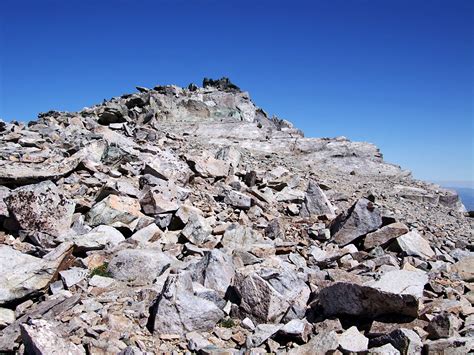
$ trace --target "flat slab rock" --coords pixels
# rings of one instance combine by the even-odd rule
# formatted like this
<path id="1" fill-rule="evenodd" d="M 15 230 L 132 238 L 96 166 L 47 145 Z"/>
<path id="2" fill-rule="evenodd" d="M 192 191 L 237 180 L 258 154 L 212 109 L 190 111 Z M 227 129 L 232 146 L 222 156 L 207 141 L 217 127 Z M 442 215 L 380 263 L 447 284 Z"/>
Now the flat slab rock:
<path id="1" fill-rule="evenodd" d="M 338 282 L 321 290 L 319 297 L 322 306 L 326 315 L 333 315 L 344 314 L 349 315 L 375 317 L 379 315 L 390 314 L 398 314 L 416 317 L 419 311 L 420 301 L 424 286 L 428 280 L 426 274 L 419 272 L 414 272 L 401 270 L 386 273 L 380 280 L 366 284 L 360 284 L 344 282 Z"/>
<path id="2" fill-rule="evenodd" d="M 0 245 L 0 270 L 9 270 L 9 272 L 4 272 L 0 273 L 0 305 L 20 299 L 37 293 L 45 290 L 54 277 L 63 260 L 72 253 L 72 243 L 63 243 L 54 250 L 41 259 L 30 255 L 24 254 L 7 245 Z"/>

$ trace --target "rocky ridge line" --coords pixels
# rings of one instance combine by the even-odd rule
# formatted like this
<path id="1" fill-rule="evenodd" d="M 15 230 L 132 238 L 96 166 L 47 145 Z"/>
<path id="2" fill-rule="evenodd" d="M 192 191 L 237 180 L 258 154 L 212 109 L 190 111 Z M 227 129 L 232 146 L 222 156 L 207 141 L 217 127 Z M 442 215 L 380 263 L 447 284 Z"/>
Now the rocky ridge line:
<path id="1" fill-rule="evenodd" d="M 384 161 L 376 146 L 340 138 L 307 138 L 288 121 L 269 116 L 229 79 L 204 79 L 203 87 L 158 86 L 152 89 L 137 87 L 138 92 L 112 99 L 75 113 L 49 111 L 28 124 L 0 122 L 0 352 L 92 354 L 149 354 L 175 351 L 207 354 L 266 353 L 312 354 L 317 353 L 466 353 L 474 349 L 473 223 L 455 192 L 411 178 L 410 173 Z"/>

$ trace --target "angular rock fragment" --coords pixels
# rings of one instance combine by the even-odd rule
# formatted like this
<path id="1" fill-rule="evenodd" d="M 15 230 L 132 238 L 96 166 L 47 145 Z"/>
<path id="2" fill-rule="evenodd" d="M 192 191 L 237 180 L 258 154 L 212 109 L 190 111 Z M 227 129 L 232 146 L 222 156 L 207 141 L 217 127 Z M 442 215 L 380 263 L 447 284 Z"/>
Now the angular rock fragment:
<path id="1" fill-rule="evenodd" d="M 15 316 L 15 312 L 12 310 L 5 308 L 0 308 L 0 329 L 2 329 L 6 327 L 8 325 L 14 322 L 16 317 Z"/>
<path id="2" fill-rule="evenodd" d="M 90 226 L 108 225 L 114 227 L 125 227 L 134 230 L 139 222 L 140 218 L 144 216 L 140 211 L 140 205 L 138 200 L 129 197 L 113 195 L 109 195 L 104 199 L 94 205 L 87 215 L 87 220 Z"/>
<path id="3" fill-rule="evenodd" d="M 203 258 L 191 268 L 193 281 L 197 281 L 206 287 L 217 291 L 222 297 L 225 295 L 228 288 L 232 283 L 234 278 L 235 272 L 233 261 L 231 256 L 224 253 L 217 249 L 214 249 L 205 253 Z"/>
<path id="4" fill-rule="evenodd" d="M 328 199 L 317 183 L 310 179 L 306 193 L 305 198 L 300 211 L 300 216 L 304 217 L 308 217 L 312 215 L 334 215 L 335 213 L 334 207 L 333 207 Z"/>
<path id="5" fill-rule="evenodd" d="M 200 298 L 193 295 L 192 281 L 190 275 L 185 273 L 175 275 L 170 275 L 167 280 L 160 295 L 152 308 L 149 322 L 152 332 L 159 334 L 174 334 L 182 336 L 186 333 L 194 331 L 209 331 L 224 317 L 224 313 L 212 302 Z"/>
<path id="6" fill-rule="evenodd" d="M 249 266 L 247 269 L 238 269 L 236 273 L 235 286 L 235 290 L 238 294 L 240 298 L 240 309 L 243 314 L 258 322 L 273 323 L 278 323 L 288 312 L 303 317 L 310 291 L 307 285 L 291 269 L 284 267 L 272 269 L 264 269 L 252 272 Z"/>
<path id="7" fill-rule="evenodd" d="M 195 245 L 200 246 L 206 242 L 212 231 L 211 227 L 209 225 L 203 216 L 194 214 L 189 217 L 189 218 L 187 223 L 181 233 L 185 238 Z"/>
<path id="8" fill-rule="evenodd" d="M 149 191 L 143 195 L 143 196 L 140 200 L 140 204 L 142 208 L 144 213 L 151 216 L 163 213 L 170 213 L 178 210 L 179 206 L 177 202 L 169 199 L 163 194 L 157 193 L 153 191 Z"/>
<path id="9" fill-rule="evenodd" d="M 379 228 L 382 224 L 382 218 L 378 207 L 376 206 L 370 201 L 364 198 L 362 198 L 355 203 L 350 209 L 346 218 L 341 221 L 334 224 L 331 231 L 333 234 L 332 240 L 339 245 L 342 246 L 346 245 L 352 242 L 356 239 Z"/>
<path id="10" fill-rule="evenodd" d="M 367 351 L 369 342 L 369 339 L 364 336 L 364 335 L 360 333 L 357 327 L 353 326 L 344 332 L 338 337 L 338 341 L 340 346 L 344 351 L 353 352 L 360 352 Z"/>
<path id="11" fill-rule="evenodd" d="M 79 355 L 85 355 L 86 353 L 85 349 L 81 346 L 76 345 L 62 337 L 54 327 L 53 324 L 47 321 L 37 319 L 39 320 L 32 320 L 27 324 L 21 324 L 21 330 L 22 340 L 25 345 L 25 349 L 27 353 L 42 355 L 58 354 Z"/>
<path id="12" fill-rule="evenodd" d="M 432 339 L 448 338 L 456 336 L 456 332 L 459 328 L 461 321 L 453 315 L 446 312 L 443 312 L 432 319 L 428 325 L 426 329 L 429 334 L 429 338 Z"/>
<path id="13" fill-rule="evenodd" d="M 338 334 L 334 331 L 330 331 L 328 332 L 320 332 L 315 336 L 307 343 L 298 347 L 292 349 L 287 353 L 290 355 L 302 355 L 325 354 L 337 350 L 339 346 L 339 338 Z"/>
<path id="14" fill-rule="evenodd" d="M 56 237 L 67 232 L 71 224 L 75 206 L 73 202 L 67 199 L 60 191 L 55 184 L 50 181 L 46 181 L 38 184 L 24 186 L 11 191 L 9 195 L 4 199 L 12 215 L 18 223 L 20 229 L 29 232 L 41 232 Z"/>
<path id="15" fill-rule="evenodd" d="M 125 238 L 121 232 L 114 228 L 110 226 L 104 225 L 99 225 L 86 234 L 74 236 L 68 239 L 75 244 L 75 249 L 80 252 L 95 250 L 100 250 L 105 248 L 109 248 L 117 245 L 125 240 Z"/>
<path id="16" fill-rule="evenodd" d="M 127 282 L 134 285 L 141 285 L 150 284 L 168 268 L 175 261 L 164 253 L 158 250 L 130 249 L 126 249 L 118 252 L 111 260 L 108 266 L 108 271 L 114 279 Z"/>
<path id="17" fill-rule="evenodd" d="M 354 315 L 373 317 L 386 314 L 400 314 L 415 317 L 418 315 L 423 288 L 427 281 L 425 273 L 405 271 L 401 270 L 387 273 L 379 281 L 369 283 L 365 285 L 343 282 L 337 282 L 332 285 L 322 289 L 319 296 L 321 305 L 327 315 L 335 315 L 339 314 Z"/>
<path id="18" fill-rule="evenodd" d="M 293 319 L 284 325 L 279 331 L 279 336 L 280 336 L 286 339 L 290 339 L 297 342 L 301 342 L 306 343 L 308 340 L 312 330 L 311 324 L 307 320 Z"/>
<path id="19" fill-rule="evenodd" d="M 463 280 L 467 282 L 473 282 L 474 280 L 474 256 L 469 256 L 462 259 L 450 267 L 451 272 L 455 273 L 456 274 Z"/>
<path id="20" fill-rule="evenodd" d="M 416 231 L 412 231 L 399 237 L 395 241 L 396 247 L 407 255 L 412 256 L 416 256 L 429 259 L 435 255 L 434 251 L 432 250 L 428 241 L 422 237 Z"/>
<path id="21" fill-rule="evenodd" d="M 400 236 L 409 232 L 408 227 L 402 223 L 396 222 L 398 223 L 393 223 L 385 226 L 373 232 L 367 234 L 364 240 L 364 249 L 371 249 L 377 246 L 382 246 L 386 244 L 396 238 Z"/>
<path id="22" fill-rule="evenodd" d="M 61 271 L 59 273 L 63 282 L 68 288 L 76 284 L 85 279 L 88 275 L 88 270 L 86 269 L 76 268 L 72 268 L 67 270 Z"/>
<path id="23" fill-rule="evenodd" d="M 199 176 L 201 176 L 205 178 L 210 177 L 215 178 L 219 178 L 227 176 L 229 171 L 230 166 L 228 162 L 224 161 L 225 160 L 216 159 L 210 156 L 205 157 L 189 157 L 188 160 L 193 170 L 195 170 Z"/>
<path id="24" fill-rule="evenodd" d="M 273 324 L 259 324 L 255 329 L 253 334 L 247 338 L 246 344 L 247 348 L 252 348 L 260 346 L 262 344 L 273 335 L 279 331 L 282 326 Z"/>
<path id="25" fill-rule="evenodd" d="M 251 206 L 251 198 L 248 196 L 242 193 L 232 190 L 230 191 L 225 191 L 224 194 L 223 202 L 235 208 L 244 209 L 249 209 Z"/>
<path id="26" fill-rule="evenodd" d="M 410 329 L 401 328 L 393 331 L 388 334 L 380 336 L 380 337 L 373 339 L 371 343 L 376 347 L 388 344 L 390 344 L 397 349 L 400 353 L 404 355 L 409 354 L 421 354 L 423 344 L 420 338 L 416 332 Z"/>
<path id="27" fill-rule="evenodd" d="M 72 243 L 63 243 L 46 255 L 41 259 L 30 255 L 24 254 L 7 245 L 0 245 L 0 270 L 8 270 L 10 271 L 0 273 L 0 305 L 22 299 L 25 297 L 40 293 L 47 288 L 49 284 L 55 277 L 62 263 L 72 252 Z"/>

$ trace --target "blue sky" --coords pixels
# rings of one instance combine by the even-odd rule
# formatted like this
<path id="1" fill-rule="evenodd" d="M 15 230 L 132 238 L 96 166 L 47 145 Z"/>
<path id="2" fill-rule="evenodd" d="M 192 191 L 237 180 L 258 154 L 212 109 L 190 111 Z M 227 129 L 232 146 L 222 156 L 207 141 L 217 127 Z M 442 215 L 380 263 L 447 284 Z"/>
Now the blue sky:
<path id="1" fill-rule="evenodd" d="M 177 0 L 162 1 L 20 0 L 3 0 L 0 4 L 0 117 L 6 120 L 33 120 L 37 113 L 51 109 L 75 111 L 114 96 L 133 91 L 136 85 L 201 83 L 202 78 L 228 76 L 238 85 L 249 92 L 256 103 L 270 113 L 294 122 L 307 136 L 328 137 L 343 135 L 353 140 L 369 141 L 379 146 L 386 160 L 413 171 L 415 177 L 430 180 L 474 181 L 474 128 L 474 1 L 448 0 L 444 1 L 394 0 L 269 1 Z"/>

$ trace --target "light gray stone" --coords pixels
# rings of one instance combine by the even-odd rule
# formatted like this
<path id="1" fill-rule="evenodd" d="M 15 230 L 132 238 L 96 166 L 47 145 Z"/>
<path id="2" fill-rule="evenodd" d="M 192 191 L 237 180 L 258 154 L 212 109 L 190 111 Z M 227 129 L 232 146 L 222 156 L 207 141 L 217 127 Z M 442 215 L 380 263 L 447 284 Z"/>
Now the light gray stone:
<path id="1" fill-rule="evenodd" d="M 338 337 L 339 344 L 342 349 L 349 352 L 362 352 L 367 350 L 368 348 L 369 339 L 359 332 L 356 326 L 352 326 L 344 332 Z"/>
<path id="2" fill-rule="evenodd" d="M 397 248 L 403 252 L 407 255 L 412 256 L 416 256 L 429 259 L 435 255 L 434 251 L 432 250 L 428 241 L 421 236 L 419 234 L 417 231 L 412 231 L 397 238 L 395 241 Z"/>
<path id="3" fill-rule="evenodd" d="M 303 217 L 308 217 L 312 215 L 335 215 L 335 211 L 334 208 L 326 196 L 317 183 L 310 179 L 306 193 L 304 201 L 300 210 L 300 215 Z"/>
<path id="4" fill-rule="evenodd" d="M 159 276 L 169 267 L 174 263 L 173 259 L 171 257 L 159 250 L 147 249 L 126 249 L 118 252 L 111 260 L 108 266 L 108 271 L 114 279 L 127 282 L 134 285 L 144 285 L 153 283 L 155 279 Z"/>
<path id="5" fill-rule="evenodd" d="M 73 343 L 65 339 L 55 328 L 52 323 L 45 320 L 38 319 L 36 320 L 31 320 L 30 323 L 21 325 L 21 334 L 23 343 L 24 343 L 26 352 L 28 353 L 40 355 L 58 355 L 62 354 L 75 355 L 85 355 L 86 353 L 84 348 Z"/>

